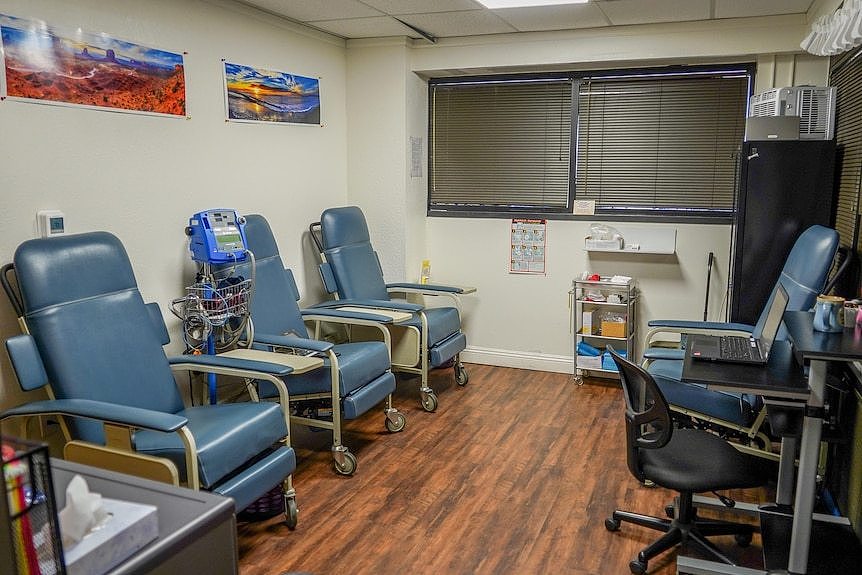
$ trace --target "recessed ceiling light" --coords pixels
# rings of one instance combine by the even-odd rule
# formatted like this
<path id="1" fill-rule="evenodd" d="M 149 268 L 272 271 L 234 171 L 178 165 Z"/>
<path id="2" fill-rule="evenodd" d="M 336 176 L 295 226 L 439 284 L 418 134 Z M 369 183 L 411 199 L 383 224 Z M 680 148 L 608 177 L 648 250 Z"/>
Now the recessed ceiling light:
<path id="1" fill-rule="evenodd" d="M 590 0 L 476 0 L 481 4 L 491 9 L 540 6 L 551 5 L 576 4 L 584 4 Z"/>

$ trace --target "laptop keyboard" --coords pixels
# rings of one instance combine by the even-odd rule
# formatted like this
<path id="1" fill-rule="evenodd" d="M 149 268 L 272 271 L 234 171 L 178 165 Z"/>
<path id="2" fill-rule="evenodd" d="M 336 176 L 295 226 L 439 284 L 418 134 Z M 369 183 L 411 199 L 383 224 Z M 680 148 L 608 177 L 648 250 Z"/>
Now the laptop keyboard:
<path id="1" fill-rule="evenodd" d="M 746 359 L 750 358 L 750 351 L 751 347 L 750 340 L 747 338 L 725 336 L 720 338 L 720 343 L 721 357 L 724 359 Z"/>

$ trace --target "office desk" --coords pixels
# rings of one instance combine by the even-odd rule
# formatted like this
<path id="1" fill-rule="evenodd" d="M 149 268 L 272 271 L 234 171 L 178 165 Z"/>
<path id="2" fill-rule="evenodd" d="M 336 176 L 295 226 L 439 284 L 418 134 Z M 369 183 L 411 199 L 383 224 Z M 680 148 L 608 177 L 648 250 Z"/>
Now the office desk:
<path id="1" fill-rule="evenodd" d="M 79 474 L 86 480 L 90 490 L 105 497 L 152 505 L 158 508 L 158 537 L 110 571 L 111 575 L 132 574 L 157 574 L 200 573 L 233 575 L 238 572 L 238 556 L 236 526 L 233 500 L 206 492 L 191 490 L 52 458 L 51 467 L 58 510 L 65 506 L 65 489 L 75 474 Z"/>
<path id="2" fill-rule="evenodd" d="M 802 575 L 808 573 L 815 496 L 817 467 L 821 435 L 827 361 L 854 361 L 862 358 L 862 334 L 850 330 L 837 334 L 827 334 L 814 331 L 812 326 L 813 314 L 806 312 L 786 312 L 784 319 L 791 342 L 776 342 L 766 366 L 756 366 L 692 360 L 690 353 L 686 353 L 682 381 L 704 383 L 711 389 L 717 389 L 760 394 L 767 398 L 779 398 L 804 405 L 804 419 L 800 447 L 799 467 L 796 480 L 789 553 L 787 557 L 787 568 L 790 573 Z M 795 440 L 791 440 L 783 445 L 778 482 L 778 503 L 790 502 L 787 484 L 792 482 Z M 741 568 L 732 570 L 723 567 L 714 569 L 691 569 L 684 572 L 699 573 L 763 573 L 759 571 Z M 809 376 L 805 379 L 801 365 L 804 360 L 810 360 Z M 707 562 L 694 561 L 697 565 Z M 764 544 L 765 556 L 769 556 Z"/>

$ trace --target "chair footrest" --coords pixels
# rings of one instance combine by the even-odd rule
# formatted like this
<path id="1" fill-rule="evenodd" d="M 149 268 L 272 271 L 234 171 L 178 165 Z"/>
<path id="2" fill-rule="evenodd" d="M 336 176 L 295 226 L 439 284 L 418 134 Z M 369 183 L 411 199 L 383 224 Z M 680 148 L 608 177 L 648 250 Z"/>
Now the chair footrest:
<path id="1" fill-rule="evenodd" d="M 282 446 L 247 468 L 243 469 L 241 473 L 230 478 L 212 489 L 213 492 L 233 499 L 237 512 L 241 511 L 250 505 L 268 491 L 286 479 L 296 469 L 296 460 L 294 450 L 290 447 Z"/>

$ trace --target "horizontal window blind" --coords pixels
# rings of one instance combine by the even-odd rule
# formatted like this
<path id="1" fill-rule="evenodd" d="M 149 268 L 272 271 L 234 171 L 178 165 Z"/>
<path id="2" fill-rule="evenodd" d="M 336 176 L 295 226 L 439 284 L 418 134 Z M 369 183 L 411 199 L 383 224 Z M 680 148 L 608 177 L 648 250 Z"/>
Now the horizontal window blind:
<path id="1" fill-rule="evenodd" d="M 836 87 L 835 139 L 840 151 L 838 182 L 838 193 L 835 224 L 840 236 L 842 245 L 849 246 L 853 243 L 856 231 L 860 188 L 862 184 L 862 58 L 858 57 L 861 52 L 854 50 L 832 58 L 830 64 L 830 78 L 829 85 Z M 858 244 L 855 249 L 862 249 Z"/>
<path id="2" fill-rule="evenodd" d="M 702 211 L 733 210 L 735 192 L 736 155 L 743 138 L 749 82 L 748 75 L 701 75 L 697 76 L 655 76 L 643 78 L 584 78 L 578 89 L 578 124 L 576 186 L 576 200 L 594 200 L 601 211 L 662 210 Z"/>
<path id="3" fill-rule="evenodd" d="M 462 209 L 473 206 L 504 209 L 564 210 L 570 207 L 569 186 L 572 125 L 572 79 L 555 79 L 431 85 L 431 103 L 429 177 L 429 205 L 432 210 L 455 206 Z"/>

